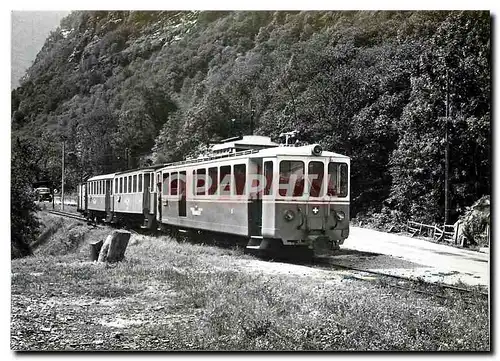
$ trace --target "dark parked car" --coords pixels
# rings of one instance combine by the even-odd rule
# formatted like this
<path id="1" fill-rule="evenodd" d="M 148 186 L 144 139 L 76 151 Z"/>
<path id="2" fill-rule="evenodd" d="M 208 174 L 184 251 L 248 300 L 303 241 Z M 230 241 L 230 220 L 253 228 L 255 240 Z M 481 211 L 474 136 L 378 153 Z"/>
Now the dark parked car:
<path id="1" fill-rule="evenodd" d="M 47 187 L 39 187 L 35 189 L 35 191 L 37 195 L 37 200 L 40 201 L 52 201 L 52 196 L 49 188 Z"/>

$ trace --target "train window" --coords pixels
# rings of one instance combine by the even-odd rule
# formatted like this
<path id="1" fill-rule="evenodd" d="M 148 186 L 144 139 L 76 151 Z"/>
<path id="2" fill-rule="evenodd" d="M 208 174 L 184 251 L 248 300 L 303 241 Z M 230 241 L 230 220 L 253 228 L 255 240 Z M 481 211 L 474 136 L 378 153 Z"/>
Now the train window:
<path id="1" fill-rule="evenodd" d="M 230 195 L 231 193 L 231 166 L 221 166 L 220 169 L 219 179 L 220 187 L 220 195 Z"/>
<path id="2" fill-rule="evenodd" d="M 102 194 L 102 181 L 99 181 L 98 184 L 98 194 Z"/>
<path id="3" fill-rule="evenodd" d="M 304 187 L 304 162 L 300 161 L 281 161 L 280 164 L 279 194 L 281 196 L 292 196 L 297 197 L 303 195 Z"/>
<path id="4" fill-rule="evenodd" d="M 122 193 L 123 191 L 123 179 L 121 176 L 119 179 L 119 193 Z"/>
<path id="5" fill-rule="evenodd" d="M 218 182 L 218 169 L 217 167 L 213 167 L 208 169 L 208 178 L 207 176 L 208 184 L 208 195 L 213 195 L 217 194 Z"/>
<path id="6" fill-rule="evenodd" d="M 345 197 L 347 196 L 348 182 L 348 171 L 346 163 L 342 163 L 330 162 L 328 166 L 328 189 L 327 194 L 330 196 Z"/>
<path id="7" fill-rule="evenodd" d="M 132 191 L 132 176 L 129 176 L 128 179 L 128 193 L 131 193 Z"/>
<path id="8" fill-rule="evenodd" d="M 139 174 L 138 179 L 138 192 L 142 192 L 143 190 L 143 175 L 141 174 Z"/>
<path id="9" fill-rule="evenodd" d="M 169 193 L 169 173 L 163 173 L 163 181 L 162 185 L 163 189 L 162 193 L 165 195 L 168 195 Z"/>
<path id="10" fill-rule="evenodd" d="M 246 165 L 244 164 L 236 164 L 238 165 L 234 165 L 234 169 L 235 189 L 236 195 L 242 195 L 246 194 L 245 190 L 246 178 Z"/>
<path id="11" fill-rule="evenodd" d="M 118 192 L 118 179 L 114 179 L 113 183 L 114 181 L 115 190 L 115 194 L 119 193 Z"/>
<path id="12" fill-rule="evenodd" d="M 154 184 L 154 173 L 150 172 L 152 173 L 149 173 L 150 177 L 149 180 L 150 178 L 150 185 L 149 183 L 150 192 L 154 192 L 155 191 Z"/>
<path id="13" fill-rule="evenodd" d="M 134 193 L 137 192 L 137 175 L 134 175 L 133 178 L 133 190 L 132 190 Z"/>
<path id="14" fill-rule="evenodd" d="M 264 195 L 272 195 L 273 174 L 273 162 L 271 161 L 266 161 L 264 164 L 264 175 L 266 184 L 265 185 L 264 191 Z"/>
<path id="15" fill-rule="evenodd" d="M 127 185 L 128 181 L 128 177 L 124 177 L 124 186 L 123 193 L 127 193 L 127 187 L 128 189 Z"/>
<path id="16" fill-rule="evenodd" d="M 171 175 L 170 187 L 171 195 L 177 195 L 178 193 L 178 177 L 179 177 L 177 172 L 173 172 Z"/>
<path id="17" fill-rule="evenodd" d="M 308 175 L 309 195 L 312 197 L 321 197 L 324 193 L 323 188 L 324 170 L 325 166 L 323 162 L 315 161 L 310 161 L 308 167 Z"/>
<path id="18" fill-rule="evenodd" d="M 205 187 L 206 183 L 206 170 L 204 167 L 203 169 L 199 169 L 195 171 L 193 171 L 194 175 L 194 183 L 193 181 L 194 187 L 194 193 L 197 195 L 205 195 L 206 193 Z"/>

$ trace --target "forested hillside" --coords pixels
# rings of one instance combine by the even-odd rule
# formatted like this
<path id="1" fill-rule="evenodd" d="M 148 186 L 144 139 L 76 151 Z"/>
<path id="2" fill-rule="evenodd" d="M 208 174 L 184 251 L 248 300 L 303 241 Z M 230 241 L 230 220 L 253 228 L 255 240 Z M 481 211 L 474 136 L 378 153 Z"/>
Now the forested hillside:
<path id="1" fill-rule="evenodd" d="M 433 222 L 443 222 L 446 106 L 448 98 L 448 134 L 450 154 L 450 184 L 452 221 L 479 197 L 491 191 L 490 12 L 338 12 L 100 12 L 72 12 L 49 37 L 20 87 L 12 91 L 12 137 L 35 147 L 32 162 L 40 169 L 39 178 L 60 179 L 62 140 L 66 141 L 67 187 L 74 187 L 84 176 L 184 158 L 205 143 L 250 131 L 250 121 L 255 123 L 254 133 L 276 137 L 283 131 L 299 130 L 302 142 L 319 142 L 326 150 L 344 153 L 352 158 L 352 215 L 379 213 L 403 219 L 410 216 Z"/>

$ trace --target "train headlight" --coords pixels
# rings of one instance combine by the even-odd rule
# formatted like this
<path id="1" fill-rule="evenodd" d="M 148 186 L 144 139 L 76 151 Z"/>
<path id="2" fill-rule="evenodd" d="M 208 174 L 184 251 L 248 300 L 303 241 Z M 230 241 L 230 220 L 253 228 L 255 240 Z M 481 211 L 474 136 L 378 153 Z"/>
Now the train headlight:
<path id="1" fill-rule="evenodd" d="M 295 217 L 295 213 L 291 210 L 286 210 L 284 213 L 284 219 L 289 222 L 293 220 Z"/>
<path id="2" fill-rule="evenodd" d="M 341 211 L 337 211 L 339 212 L 336 212 L 337 219 L 340 221 L 344 220 L 345 218 L 345 213 Z"/>
<path id="3" fill-rule="evenodd" d="M 317 144 L 318 145 L 313 146 L 312 150 L 312 154 L 317 156 L 321 155 L 322 151 L 323 150 L 321 146 Z"/>

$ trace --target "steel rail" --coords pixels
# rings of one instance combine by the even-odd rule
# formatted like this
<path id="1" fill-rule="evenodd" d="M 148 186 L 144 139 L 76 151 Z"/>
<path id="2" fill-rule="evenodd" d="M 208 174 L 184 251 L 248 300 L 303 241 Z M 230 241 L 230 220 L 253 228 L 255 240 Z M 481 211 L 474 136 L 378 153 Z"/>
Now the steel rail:
<path id="1" fill-rule="evenodd" d="M 56 215 L 62 216 L 79 220 L 84 221 L 88 221 L 88 219 L 82 216 L 77 215 L 73 213 L 61 211 L 51 210 L 49 210 L 48 213 Z"/>
<path id="2" fill-rule="evenodd" d="M 380 276 L 387 277 L 419 284 L 433 286 L 450 289 L 457 291 L 471 293 L 476 293 L 480 295 L 488 297 L 490 294 L 473 289 L 469 289 L 461 287 L 450 285 L 440 282 L 432 282 L 426 281 L 420 278 L 400 276 L 382 272 L 370 270 L 354 267 L 337 264 L 331 261 L 330 258 L 319 257 L 321 258 L 314 258 L 314 261 L 318 264 L 326 264 L 338 268 L 371 274 Z M 409 288 L 409 290 L 415 290 L 410 288 Z M 400 286 L 397 287 L 401 288 Z"/>

